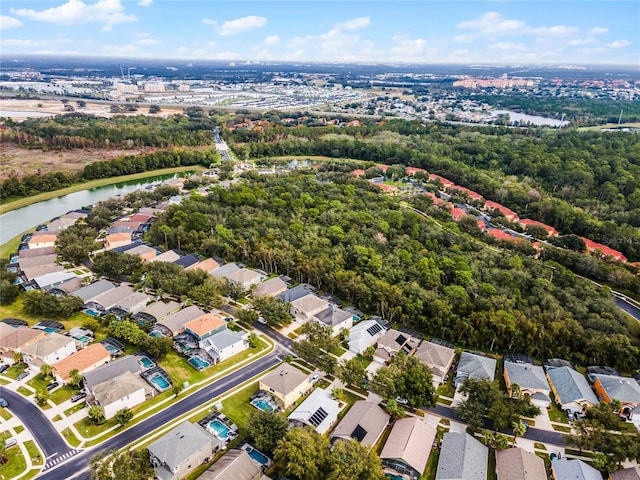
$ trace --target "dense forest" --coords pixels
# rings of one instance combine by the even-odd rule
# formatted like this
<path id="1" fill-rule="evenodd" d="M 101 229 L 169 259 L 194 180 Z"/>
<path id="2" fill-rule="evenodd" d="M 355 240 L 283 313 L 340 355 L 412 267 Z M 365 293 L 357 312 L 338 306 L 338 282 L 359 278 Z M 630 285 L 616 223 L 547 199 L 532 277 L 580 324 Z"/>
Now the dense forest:
<path id="1" fill-rule="evenodd" d="M 486 198 L 505 204 L 524 218 L 531 218 L 552 225 L 562 233 L 582 235 L 621 251 L 631 260 L 640 260 L 640 144 L 637 133 L 579 132 L 574 130 L 522 129 L 426 124 L 404 121 L 391 121 L 383 124 L 372 124 L 338 130 L 332 127 L 315 128 L 301 127 L 291 128 L 237 129 L 229 133 L 231 144 L 239 156 L 258 159 L 280 155 L 323 155 L 336 158 L 352 158 L 380 163 L 418 166 L 450 179 L 458 184 L 475 190 Z"/>
<path id="2" fill-rule="evenodd" d="M 154 223 L 148 236 L 151 241 L 208 256 L 217 255 L 263 269 L 289 275 L 297 282 L 308 282 L 367 312 L 379 314 L 397 324 L 409 326 L 464 346 L 502 352 L 515 351 L 541 358 L 562 357 L 580 364 L 605 364 L 628 370 L 639 366 L 639 348 L 631 344 L 624 316 L 606 292 L 555 263 L 552 270 L 542 262 L 526 256 L 489 248 L 467 234 L 446 229 L 374 191 L 366 182 L 340 174 L 326 174 L 321 182 L 313 175 L 299 173 L 286 176 L 250 176 L 248 181 L 227 189 L 214 188 L 208 196 L 192 196 L 180 205 L 173 206 Z"/>

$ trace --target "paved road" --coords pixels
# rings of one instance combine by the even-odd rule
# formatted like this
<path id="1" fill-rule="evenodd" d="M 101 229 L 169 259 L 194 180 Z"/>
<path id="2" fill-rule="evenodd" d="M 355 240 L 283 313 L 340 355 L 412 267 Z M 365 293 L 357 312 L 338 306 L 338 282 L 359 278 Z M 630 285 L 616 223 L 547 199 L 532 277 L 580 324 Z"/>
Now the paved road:
<path id="1" fill-rule="evenodd" d="M 565 446 L 564 434 L 560 432 L 538 429 L 534 427 L 529 427 L 523 438 L 537 442 L 551 444 L 561 446 Z M 437 405 L 437 406 L 428 410 L 440 416 L 455 420 L 464 423 L 455 413 L 453 408 L 441 405 Z M 486 421 L 485 422 L 484 428 L 493 429 L 493 427 L 490 422 Z M 510 430 L 505 430 L 500 432 L 510 435 L 514 433 Z"/>
<path id="2" fill-rule="evenodd" d="M 257 321 L 251 326 L 263 333 L 276 342 L 284 349 L 288 350 L 290 353 L 290 349 L 293 343 L 293 340 L 284 335 L 283 335 L 267 325 L 261 324 Z"/>
<path id="3" fill-rule="evenodd" d="M 615 302 L 618 307 L 633 317 L 640 322 L 640 309 L 639 309 L 633 305 L 622 298 L 615 296 Z"/>
<path id="4" fill-rule="evenodd" d="M 256 362 L 246 366 L 186 397 L 169 408 L 147 419 L 116 436 L 111 438 L 96 448 L 78 455 L 56 468 L 44 472 L 37 478 L 47 480 L 89 480 L 90 476 L 87 470 L 91 457 L 101 452 L 122 448 L 168 423 L 187 412 L 236 387 L 250 378 L 263 372 L 281 362 L 282 352 L 276 350 Z"/>
<path id="5" fill-rule="evenodd" d="M 78 453 L 79 451 L 69 447 L 63 438 L 53 426 L 50 420 L 43 414 L 41 410 L 21 395 L 6 388 L 0 387 L 0 396 L 6 399 L 9 404 L 8 410 L 20 419 L 25 426 L 31 433 L 46 458 L 47 465 L 51 465 L 57 463 Z"/>

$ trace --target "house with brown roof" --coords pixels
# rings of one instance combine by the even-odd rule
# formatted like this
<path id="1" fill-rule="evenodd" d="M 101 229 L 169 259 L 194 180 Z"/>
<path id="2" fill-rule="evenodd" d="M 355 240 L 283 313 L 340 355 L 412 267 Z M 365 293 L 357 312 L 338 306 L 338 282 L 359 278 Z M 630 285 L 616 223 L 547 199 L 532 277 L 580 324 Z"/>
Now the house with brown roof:
<path id="1" fill-rule="evenodd" d="M 377 341 L 377 348 L 374 354 L 374 360 L 380 363 L 384 363 L 401 351 L 403 351 L 408 355 L 412 354 L 416 349 L 420 343 L 420 339 L 394 329 L 388 329 Z"/>
<path id="2" fill-rule="evenodd" d="M 204 271 L 208 273 L 220 267 L 218 262 L 211 258 L 204 259 L 197 263 L 186 268 L 185 270 L 194 270 L 198 269 Z"/>
<path id="3" fill-rule="evenodd" d="M 153 259 L 157 256 L 157 251 L 153 248 L 147 245 L 142 244 L 134 247 L 126 251 L 125 253 L 138 256 L 143 262 L 147 261 L 151 261 Z"/>
<path id="4" fill-rule="evenodd" d="M 348 440 L 352 438 L 364 445 L 371 446 L 375 445 L 382 435 L 390 420 L 390 416 L 376 403 L 364 400 L 360 400 L 355 402 L 351 408 L 336 427 L 331 434 L 331 442 L 341 439 Z"/>
<path id="5" fill-rule="evenodd" d="M 508 208 L 496 202 L 489 200 L 485 201 L 485 210 L 492 211 L 496 211 L 503 215 L 506 219 L 512 222 L 515 222 L 519 220 L 518 216 L 515 212 Z"/>
<path id="6" fill-rule="evenodd" d="M 291 406 L 312 387 L 310 376 L 302 372 L 289 364 L 284 363 L 277 368 L 266 375 L 259 380 L 259 389 L 271 395 L 282 408 L 286 410 Z"/>
<path id="7" fill-rule="evenodd" d="M 396 421 L 380 455 L 385 468 L 391 470 L 391 474 L 407 475 L 411 478 L 420 478 L 425 471 L 428 459 L 431 452 L 433 443 L 436 437 L 436 430 L 418 417 L 407 417 Z"/>
<path id="8" fill-rule="evenodd" d="M 611 472 L 609 476 L 609 480 L 640 480 L 640 467 L 636 466 L 625 468 L 612 473 Z"/>
<path id="9" fill-rule="evenodd" d="M 70 372 L 76 368 L 81 375 L 109 362 L 112 356 L 101 343 L 95 343 L 87 347 L 74 353 L 68 357 L 57 362 L 51 365 L 54 373 L 61 383 L 67 383 L 70 378 Z"/>
<path id="10" fill-rule="evenodd" d="M 201 475 L 199 476 L 199 480 L 259 480 L 262 476 L 262 469 L 260 464 L 251 458 L 245 450 L 237 449 L 232 449 L 225 454 Z"/>
<path id="11" fill-rule="evenodd" d="M 445 377 L 449 371 L 455 359 L 455 350 L 449 347 L 427 341 L 423 341 L 416 351 L 415 354 L 419 361 L 429 368 L 433 376 L 433 383 L 436 388 L 443 383 Z"/>
<path id="12" fill-rule="evenodd" d="M 508 449 L 496 451 L 496 470 L 497 480 L 547 480 L 546 470 L 544 462 L 541 458 L 534 454 L 519 448 L 508 448 Z"/>
<path id="13" fill-rule="evenodd" d="M 185 324 L 205 314 L 205 312 L 196 306 L 192 305 L 168 316 L 157 322 L 156 327 L 163 327 L 172 337 L 184 332 Z"/>
<path id="14" fill-rule="evenodd" d="M 329 306 L 329 302 L 316 296 L 316 295 L 311 294 L 292 301 L 290 311 L 291 315 L 300 323 L 305 324 L 311 321 L 314 315 L 319 313 Z"/>
<path id="15" fill-rule="evenodd" d="M 287 289 L 287 284 L 279 277 L 274 277 L 258 284 L 253 292 L 253 296 L 269 296 L 273 297 L 283 292 Z"/>
<path id="16" fill-rule="evenodd" d="M 243 268 L 238 270 L 227 275 L 227 279 L 228 281 L 241 286 L 245 289 L 249 289 L 252 285 L 256 285 L 260 283 L 266 276 L 256 271 Z"/>
<path id="17" fill-rule="evenodd" d="M 109 250 L 131 244 L 132 242 L 131 233 L 122 232 L 120 233 L 116 233 L 110 234 L 105 237 L 105 250 Z"/>
<path id="18" fill-rule="evenodd" d="M 16 328 L 0 322 L 0 354 L 7 362 L 13 362 L 13 357 L 16 352 L 20 352 L 25 348 L 37 342 L 45 337 L 46 333 L 42 330 L 25 327 Z"/>
<path id="19" fill-rule="evenodd" d="M 181 258 L 182 254 L 181 256 L 175 249 L 173 250 L 169 250 L 162 253 L 149 260 L 151 262 L 161 262 L 172 263 Z"/>

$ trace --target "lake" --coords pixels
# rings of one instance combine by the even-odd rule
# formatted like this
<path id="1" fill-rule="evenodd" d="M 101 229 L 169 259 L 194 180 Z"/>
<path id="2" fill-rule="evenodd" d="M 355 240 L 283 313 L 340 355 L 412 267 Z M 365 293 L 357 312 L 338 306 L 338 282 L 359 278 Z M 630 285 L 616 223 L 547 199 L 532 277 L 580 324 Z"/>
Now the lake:
<path id="1" fill-rule="evenodd" d="M 499 115 L 504 115 L 508 114 L 512 123 L 517 121 L 520 122 L 527 122 L 539 126 L 543 126 L 562 127 L 568 125 L 570 122 L 539 116 L 525 114 L 503 110 L 495 110 L 491 112 L 491 117 L 496 117 Z"/>
<path id="2" fill-rule="evenodd" d="M 176 173 L 157 176 L 153 176 L 138 180 L 118 183 L 77 192 L 29 205 L 0 215 L 0 246 L 4 244 L 20 234 L 52 219 L 73 210 L 102 201 L 115 196 L 129 193 L 178 176 Z"/>

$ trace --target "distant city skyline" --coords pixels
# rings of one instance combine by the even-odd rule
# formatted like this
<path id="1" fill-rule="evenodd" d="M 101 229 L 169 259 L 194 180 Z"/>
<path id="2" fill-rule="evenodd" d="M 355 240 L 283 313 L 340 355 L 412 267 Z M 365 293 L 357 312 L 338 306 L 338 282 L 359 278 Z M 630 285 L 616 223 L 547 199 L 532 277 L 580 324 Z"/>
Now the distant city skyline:
<path id="1" fill-rule="evenodd" d="M 640 65 L 640 5 L 634 1 L 438 1 L 270 1 L 84 0 L 14 1 L 4 0 L 0 6 L 0 50 L 1 54 L 40 54 L 200 60 L 314 62 L 353 62 L 535 64 L 607 64 Z"/>

